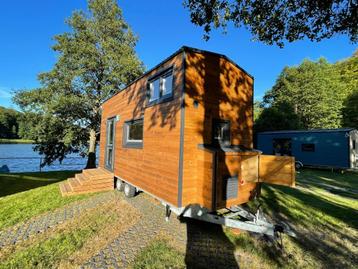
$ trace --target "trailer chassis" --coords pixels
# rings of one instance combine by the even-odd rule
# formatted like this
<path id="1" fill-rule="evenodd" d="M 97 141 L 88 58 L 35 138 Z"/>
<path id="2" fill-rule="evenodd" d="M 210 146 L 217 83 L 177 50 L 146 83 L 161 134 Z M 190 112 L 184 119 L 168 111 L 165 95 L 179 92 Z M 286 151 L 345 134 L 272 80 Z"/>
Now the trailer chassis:
<path id="1" fill-rule="evenodd" d="M 278 238 L 282 232 L 292 237 L 296 237 L 296 234 L 291 230 L 287 224 L 283 223 L 277 224 L 273 224 L 268 221 L 263 214 L 259 208 L 255 214 L 254 214 L 239 206 L 233 206 L 227 209 L 226 214 L 219 214 L 215 212 L 210 212 L 205 208 L 198 205 L 191 205 L 183 209 L 179 209 L 171 206 L 167 204 L 164 204 L 166 208 L 166 220 L 168 220 L 171 212 L 174 212 L 177 216 L 186 218 L 190 218 L 215 224 L 222 225 L 227 227 L 236 228 L 247 231 L 251 232 L 256 233 L 267 235 L 274 238 Z"/>

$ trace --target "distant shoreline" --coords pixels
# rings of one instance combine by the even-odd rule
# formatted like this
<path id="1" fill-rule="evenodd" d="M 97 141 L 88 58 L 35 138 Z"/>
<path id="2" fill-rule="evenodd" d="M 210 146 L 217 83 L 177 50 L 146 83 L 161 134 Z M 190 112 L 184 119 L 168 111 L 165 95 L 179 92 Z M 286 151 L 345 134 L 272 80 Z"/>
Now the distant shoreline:
<path id="1" fill-rule="evenodd" d="M 0 139 L 0 144 L 33 144 L 34 142 L 33 140 L 23 139 Z"/>

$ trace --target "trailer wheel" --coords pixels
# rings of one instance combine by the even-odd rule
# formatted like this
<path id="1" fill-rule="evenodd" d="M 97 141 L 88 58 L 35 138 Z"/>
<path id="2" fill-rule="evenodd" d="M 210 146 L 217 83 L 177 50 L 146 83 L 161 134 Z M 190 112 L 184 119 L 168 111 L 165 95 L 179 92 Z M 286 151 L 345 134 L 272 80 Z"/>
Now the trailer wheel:
<path id="1" fill-rule="evenodd" d="M 302 168 L 303 166 L 303 164 L 301 162 L 297 161 L 296 160 L 295 165 L 296 170 L 298 170 Z"/>
<path id="2" fill-rule="evenodd" d="M 136 188 L 131 185 L 127 183 L 125 183 L 124 189 L 124 193 L 126 197 L 131 198 L 135 196 L 136 192 Z"/>
<path id="3" fill-rule="evenodd" d="M 125 185 L 124 181 L 123 181 L 119 179 L 117 179 L 116 184 L 116 188 L 117 190 L 122 192 L 124 189 Z"/>

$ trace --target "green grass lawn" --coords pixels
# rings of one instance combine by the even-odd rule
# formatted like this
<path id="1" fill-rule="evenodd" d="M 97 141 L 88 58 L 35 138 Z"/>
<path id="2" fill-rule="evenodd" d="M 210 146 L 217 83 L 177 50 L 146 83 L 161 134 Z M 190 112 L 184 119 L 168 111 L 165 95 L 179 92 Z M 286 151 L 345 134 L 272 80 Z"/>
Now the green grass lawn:
<path id="1" fill-rule="evenodd" d="M 6 227 L 11 226 L 47 211 L 55 209 L 74 201 L 88 197 L 88 195 L 75 196 L 69 197 L 62 197 L 60 193 L 59 187 L 57 182 L 64 180 L 74 175 L 76 171 L 60 171 L 58 172 L 45 172 L 23 173 L 0 173 L 0 230 Z"/>
<path id="2" fill-rule="evenodd" d="M 297 239 L 283 235 L 283 247 L 267 238 L 243 232 L 237 233 L 230 229 L 226 228 L 223 235 L 227 240 L 228 248 L 233 250 L 241 268 L 355 268 L 358 263 L 358 173 L 340 173 L 327 171 L 304 169 L 296 174 L 297 186 L 293 188 L 263 184 L 262 195 L 258 200 L 250 202 L 248 206 L 254 210 L 260 203 L 262 209 L 272 222 L 286 222 L 297 235 Z M 134 212 L 129 216 L 130 207 L 124 210 L 125 204 L 117 208 L 118 201 L 113 201 L 113 205 L 104 205 L 80 219 L 66 225 L 58 230 L 49 231 L 49 233 L 35 237 L 33 242 L 25 242 L 4 254 L 0 253 L 0 263 L 5 268 L 41 268 L 56 267 L 63 262 L 63 268 L 71 268 L 66 262 L 73 265 L 82 255 L 95 253 L 111 240 L 115 234 L 138 215 Z M 0 230 L 24 221 L 45 212 L 50 211 L 79 199 L 86 199 L 88 195 L 61 198 L 58 182 L 72 176 L 75 172 L 66 172 L 54 172 L 11 174 L 0 174 Z M 172 245 L 166 238 L 158 238 L 143 250 L 131 265 L 131 268 L 185 268 L 186 253 Z"/>
<path id="3" fill-rule="evenodd" d="M 31 144 L 35 142 L 33 140 L 23 139 L 0 139 L 0 144 Z"/>

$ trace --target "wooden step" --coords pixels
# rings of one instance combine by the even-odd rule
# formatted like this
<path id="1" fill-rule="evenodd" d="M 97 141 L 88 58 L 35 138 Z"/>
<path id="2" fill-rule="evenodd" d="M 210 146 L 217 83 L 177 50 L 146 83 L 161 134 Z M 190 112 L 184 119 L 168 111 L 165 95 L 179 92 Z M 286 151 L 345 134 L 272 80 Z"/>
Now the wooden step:
<path id="1" fill-rule="evenodd" d="M 89 181 L 89 178 L 86 177 L 82 174 L 76 174 L 75 177 L 81 185 L 86 184 L 87 181 Z"/>
<path id="2" fill-rule="evenodd" d="M 82 172 L 85 178 L 88 178 L 92 180 L 99 179 L 107 178 L 112 177 L 114 177 L 114 174 L 110 172 L 105 169 L 101 168 L 98 168 L 94 169 L 84 169 Z"/>
<path id="3" fill-rule="evenodd" d="M 70 178 L 69 177 L 68 182 L 72 190 L 73 191 L 81 187 L 81 185 L 77 179 L 75 178 Z"/>
<path id="4" fill-rule="evenodd" d="M 61 182 L 60 185 L 60 189 L 62 196 L 67 196 L 72 194 L 72 191 L 69 185 L 68 181 L 63 181 L 65 182 Z"/>
<path id="5" fill-rule="evenodd" d="M 95 169 L 85 169 L 81 174 L 76 174 L 74 178 L 70 178 L 66 181 L 60 183 L 60 189 L 62 196 L 74 195 L 79 194 L 97 192 L 113 190 L 114 188 L 114 174 L 102 168 L 97 168 Z"/>
<path id="6" fill-rule="evenodd" d="M 101 184 L 91 185 L 93 184 L 80 185 L 72 190 L 75 192 L 82 191 L 84 191 L 93 190 L 105 188 L 112 189 L 114 189 L 113 185 L 114 184 L 110 182 L 105 184 Z"/>
<path id="7" fill-rule="evenodd" d="M 100 188 L 84 190 L 80 190 L 72 192 L 67 193 L 65 196 L 69 196 L 82 194 L 91 193 L 99 192 L 110 191 L 114 189 L 112 188 L 107 187 L 105 188 Z"/>

